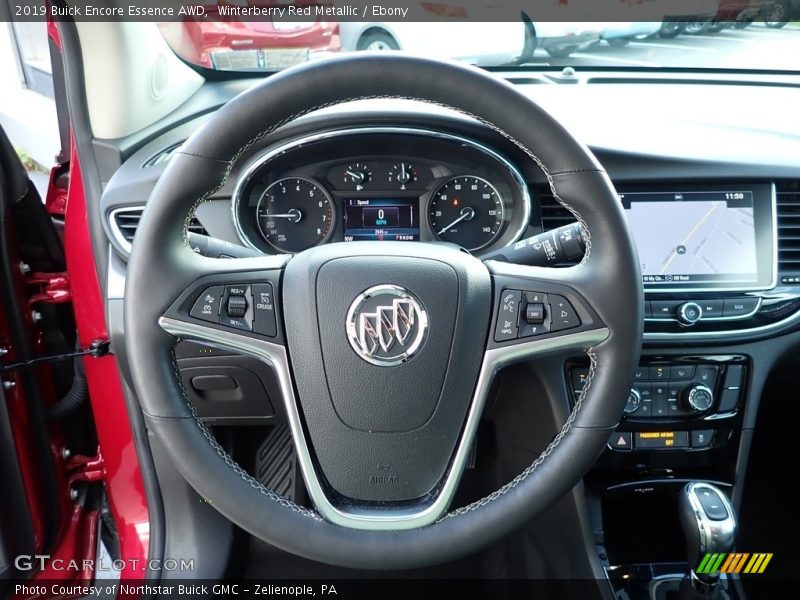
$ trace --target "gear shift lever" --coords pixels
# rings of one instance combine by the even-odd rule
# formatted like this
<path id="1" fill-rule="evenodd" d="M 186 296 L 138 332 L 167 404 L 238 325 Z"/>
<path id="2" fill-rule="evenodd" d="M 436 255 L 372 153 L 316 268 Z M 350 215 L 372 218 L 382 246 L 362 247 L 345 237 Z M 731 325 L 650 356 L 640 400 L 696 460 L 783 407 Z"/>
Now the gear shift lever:
<path id="1" fill-rule="evenodd" d="M 710 574 L 695 572 L 701 558 L 707 553 L 727 553 L 732 550 L 735 542 L 736 524 L 733 508 L 723 492 L 713 485 L 700 482 L 688 483 L 682 492 L 679 501 L 680 519 L 687 545 L 691 587 L 695 593 L 707 598 L 716 593 L 719 576 L 718 572 Z"/>

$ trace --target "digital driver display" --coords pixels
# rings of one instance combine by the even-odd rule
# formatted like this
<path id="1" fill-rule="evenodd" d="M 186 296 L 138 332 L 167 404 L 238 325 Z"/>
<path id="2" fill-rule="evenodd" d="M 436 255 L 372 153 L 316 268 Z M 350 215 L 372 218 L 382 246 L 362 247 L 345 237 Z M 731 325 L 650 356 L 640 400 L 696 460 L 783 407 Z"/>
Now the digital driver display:
<path id="1" fill-rule="evenodd" d="M 620 194 L 637 246 L 643 278 L 645 285 L 704 284 L 737 285 L 756 284 L 759 280 L 759 267 L 753 191 L 726 191 L 656 192 L 635 192 Z"/>
<path id="2" fill-rule="evenodd" d="M 343 200 L 344 236 L 344 241 L 416 241 L 420 240 L 419 215 L 419 202 L 417 198 L 348 198 Z"/>

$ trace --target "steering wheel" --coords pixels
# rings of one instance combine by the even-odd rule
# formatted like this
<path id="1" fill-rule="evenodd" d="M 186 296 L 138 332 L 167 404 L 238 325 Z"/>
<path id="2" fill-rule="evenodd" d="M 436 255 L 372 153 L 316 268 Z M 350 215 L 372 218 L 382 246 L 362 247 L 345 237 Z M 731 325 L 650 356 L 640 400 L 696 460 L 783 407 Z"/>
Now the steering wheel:
<path id="1" fill-rule="evenodd" d="M 131 374 L 147 424 L 187 481 L 223 515 L 256 537 L 292 553 L 321 562 L 356 568 L 409 568 L 442 562 L 472 553 L 525 523 L 567 493 L 592 466 L 619 420 L 631 384 L 642 336 L 643 294 L 637 256 L 617 194 L 598 161 L 555 120 L 509 84 L 480 70 L 456 64 L 387 53 L 348 55 L 289 69 L 270 77 L 226 104 L 175 153 L 148 201 L 129 262 L 125 294 L 126 348 Z M 404 242 L 331 243 L 293 255 L 219 260 L 194 254 L 186 241 L 189 215 L 223 186 L 239 159 L 265 136 L 300 116 L 339 103 L 370 98 L 405 98 L 436 104 L 475 118 L 515 145 L 544 171 L 554 196 L 583 226 L 587 251 L 580 265 L 557 270 L 482 261 L 451 245 Z M 300 467 L 314 508 L 304 508 L 263 487 L 229 456 L 195 412 L 181 382 L 173 349 L 177 339 L 192 340 L 254 356 L 270 364 L 277 376 Z M 508 364 L 556 354 L 572 356 L 585 351 L 591 367 L 584 386 L 561 430 L 532 464 L 506 485 L 469 506 L 451 507 L 494 375 Z M 221 303 L 227 292 L 245 298 L 246 315 L 233 318 Z M 526 308 L 545 308 L 544 331 L 526 322 Z"/>

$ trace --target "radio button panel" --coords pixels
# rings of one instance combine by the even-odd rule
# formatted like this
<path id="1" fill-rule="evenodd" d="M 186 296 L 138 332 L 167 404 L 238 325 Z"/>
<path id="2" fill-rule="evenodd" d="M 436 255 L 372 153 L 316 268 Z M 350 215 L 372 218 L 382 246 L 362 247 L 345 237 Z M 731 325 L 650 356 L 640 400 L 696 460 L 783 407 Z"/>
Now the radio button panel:
<path id="1" fill-rule="evenodd" d="M 685 326 L 690 326 L 696 323 L 743 320 L 751 317 L 757 313 L 761 304 L 761 298 L 752 296 L 743 296 L 730 298 L 695 299 L 669 300 L 654 300 L 646 301 L 645 306 L 646 321 L 662 322 L 678 322 Z"/>

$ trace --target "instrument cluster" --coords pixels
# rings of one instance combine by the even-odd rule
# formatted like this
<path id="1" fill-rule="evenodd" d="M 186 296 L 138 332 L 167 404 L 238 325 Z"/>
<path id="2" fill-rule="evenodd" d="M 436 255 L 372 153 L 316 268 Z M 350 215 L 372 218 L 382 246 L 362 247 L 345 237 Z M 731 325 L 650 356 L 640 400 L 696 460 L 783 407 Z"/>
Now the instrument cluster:
<path id="1" fill-rule="evenodd" d="M 530 197 L 524 181 L 516 167 L 498 153 L 474 141 L 441 132 L 386 128 L 346 130 L 310 136 L 271 149 L 251 162 L 240 179 L 233 197 L 234 223 L 244 244 L 269 253 L 296 253 L 327 242 L 388 241 L 440 241 L 452 243 L 479 254 L 515 242 L 527 228 L 530 214 Z"/>

